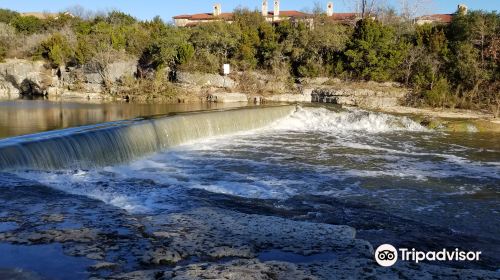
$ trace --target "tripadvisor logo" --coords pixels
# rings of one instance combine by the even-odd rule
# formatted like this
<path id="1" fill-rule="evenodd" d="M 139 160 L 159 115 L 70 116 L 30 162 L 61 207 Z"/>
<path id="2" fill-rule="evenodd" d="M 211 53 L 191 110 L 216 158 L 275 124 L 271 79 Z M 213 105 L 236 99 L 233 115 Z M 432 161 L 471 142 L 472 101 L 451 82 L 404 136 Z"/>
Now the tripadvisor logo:
<path id="1" fill-rule="evenodd" d="M 470 251 L 468 252 L 457 249 L 452 250 L 444 249 L 437 251 L 430 251 L 426 252 L 420 251 L 416 251 L 414 248 L 410 250 L 406 248 L 399 248 L 399 251 L 393 246 L 389 244 L 383 244 L 376 249 L 374 257 L 376 261 L 380 266 L 389 267 L 395 264 L 399 259 L 402 261 L 409 261 L 417 263 L 424 261 L 479 261 L 482 251 Z"/>
<path id="2" fill-rule="evenodd" d="M 379 246 L 375 252 L 375 259 L 379 265 L 386 267 L 387 267 L 391 266 L 395 264 L 398 258 L 398 253 L 396 249 L 396 248 L 389 244 L 384 244 Z"/>

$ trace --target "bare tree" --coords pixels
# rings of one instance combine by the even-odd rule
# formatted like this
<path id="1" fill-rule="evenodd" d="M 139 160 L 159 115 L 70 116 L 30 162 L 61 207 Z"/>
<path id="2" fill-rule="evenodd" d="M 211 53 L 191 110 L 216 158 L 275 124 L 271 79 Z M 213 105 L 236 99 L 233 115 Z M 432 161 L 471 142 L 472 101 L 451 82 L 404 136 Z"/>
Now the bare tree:
<path id="1" fill-rule="evenodd" d="M 408 55 L 406 55 L 403 61 L 402 65 L 405 78 L 405 85 L 409 85 L 411 75 L 414 73 L 414 69 L 416 64 L 421 58 L 422 54 L 423 55 L 424 51 L 422 47 L 412 47 L 410 46 L 408 50 Z"/>
<path id="2" fill-rule="evenodd" d="M 417 17 L 429 12 L 432 8 L 433 4 L 433 0 L 399 0 L 400 7 L 400 11 L 401 15 L 405 20 L 410 21 Z"/>
<path id="3" fill-rule="evenodd" d="M 102 15 L 105 13 L 103 12 L 98 12 L 90 10 L 87 9 L 80 5 L 76 5 L 69 7 L 63 12 L 67 12 L 74 16 L 85 20 L 89 20 L 93 19 L 97 16 Z"/>
<path id="4" fill-rule="evenodd" d="M 347 5 L 352 9 L 363 18 L 372 16 L 376 13 L 378 9 L 382 9 L 386 7 L 386 0 L 344 0 L 343 2 Z"/>

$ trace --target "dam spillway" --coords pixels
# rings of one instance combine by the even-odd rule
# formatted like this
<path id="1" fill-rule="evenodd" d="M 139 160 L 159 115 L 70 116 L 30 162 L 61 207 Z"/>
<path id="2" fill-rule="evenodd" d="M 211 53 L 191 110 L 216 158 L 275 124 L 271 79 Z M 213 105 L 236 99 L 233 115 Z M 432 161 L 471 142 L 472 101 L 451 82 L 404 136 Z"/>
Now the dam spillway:
<path id="1" fill-rule="evenodd" d="M 91 168 L 124 162 L 177 145 L 194 140 L 234 133 L 260 128 L 289 115 L 295 110 L 295 106 L 274 106 L 272 107 L 236 109 L 232 110 L 188 113 L 160 117 L 129 120 L 60 130 L 11 138 L 0 141 L 0 170 L 23 169 L 38 169 L 42 170 L 84 168 Z"/>

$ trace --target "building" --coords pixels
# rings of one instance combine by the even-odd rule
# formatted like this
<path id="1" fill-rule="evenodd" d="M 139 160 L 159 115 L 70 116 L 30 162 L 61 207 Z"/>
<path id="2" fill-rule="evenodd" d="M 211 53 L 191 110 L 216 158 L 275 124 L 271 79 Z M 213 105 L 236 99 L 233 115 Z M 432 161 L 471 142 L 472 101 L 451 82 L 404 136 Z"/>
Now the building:
<path id="1" fill-rule="evenodd" d="M 314 22 L 315 15 L 294 10 L 282 11 L 280 9 L 280 0 L 273 0 L 273 10 L 269 12 L 269 1 L 263 0 L 261 8 L 261 14 L 267 22 L 276 23 L 284 21 L 304 22 L 312 27 Z M 221 4 L 214 4 L 212 13 L 206 13 L 174 16 L 173 19 L 176 26 L 183 27 L 190 27 L 209 22 L 218 21 L 233 22 L 234 17 L 233 13 L 223 13 Z M 458 7 L 457 12 L 452 14 L 436 14 L 426 15 L 415 18 L 414 22 L 419 25 L 428 24 L 449 24 L 457 14 L 467 14 L 468 9 L 466 5 L 460 4 Z M 355 24 L 361 17 L 359 13 L 334 13 L 334 2 L 328 2 L 326 9 L 326 19 L 334 22 L 346 24 Z"/>
<path id="2" fill-rule="evenodd" d="M 24 17 L 32 16 L 33 17 L 44 20 L 47 19 L 55 19 L 57 20 L 61 14 L 66 15 L 64 16 L 74 17 L 71 13 L 67 12 L 60 13 L 56 13 L 38 12 L 27 12 L 19 14 Z"/>
<path id="3" fill-rule="evenodd" d="M 417 25 L 432 24 L 448 24 L 452 21 L 454 14 L 433 14 L 431 15 L 425 15 L 417 18 L 415 22 Z"/>
<path id="4" fill-rule="evenodd" d="M 294 10 L 280 10 L 280 0 L 273 0 L 273 10 L 269 12 L 269 1 L 263 0 L 261 8 L 261 14 L 265 19 L 267 21 L 273 23 L 278 23 L 281 21 L 289 21 L 287 20 L 305 22 L 312 25 L 314 19 L 314 15 Z M 233 22 L 233 13 L 223 13 L 222 8 L 220 4 L 214 4 L 212 13 L 206 13 L 174 16 L 173 19 L 176 26 L 183 27 L 188 27 L 215 21 L 220 21 Z M 334 5 L 332 1 L 327 4 L 327 10 L 326 14 L 327 18 L 333 21 L 347 23 L 353 23 L 359 18 L 357 13 L 334 13 Z"/>
<path id="5" fill-rule="evenodd" d="M 452 14 L 438 14 L 426 15 L 416 18 L 415 22 L 417 25 L 432 24 L 450 24 L 455 16 L 459 14 L 467 15 L 468 11 L 468 7 L 464 4 L 460 4 L 457 8 L 457 12 Z"/>

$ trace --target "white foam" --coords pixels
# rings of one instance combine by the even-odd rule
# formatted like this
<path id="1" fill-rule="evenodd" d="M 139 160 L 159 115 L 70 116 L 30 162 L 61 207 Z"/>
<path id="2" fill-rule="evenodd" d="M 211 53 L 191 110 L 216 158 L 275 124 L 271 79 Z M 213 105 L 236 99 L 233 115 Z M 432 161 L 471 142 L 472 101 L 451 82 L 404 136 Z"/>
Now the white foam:
<path id="1" fill-rule="evenodd" d="M 427 131 L 424 127 L 417 123 L 406 117 L 401 117 L 380 113 L 367 111 L 359 109 L 349 109 L 338 112 L 332 111 L 325 108 L 305 108 L 299 107 L 297 111 L 289 117 L 278 121 L 272 125 L 272 129 L 299 131 L 317 131 L 331 133 L 360 131 L 372 133 L 376 133 L 396 131 Z"/>

